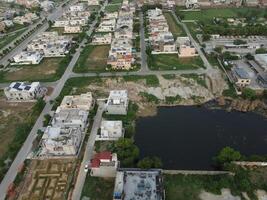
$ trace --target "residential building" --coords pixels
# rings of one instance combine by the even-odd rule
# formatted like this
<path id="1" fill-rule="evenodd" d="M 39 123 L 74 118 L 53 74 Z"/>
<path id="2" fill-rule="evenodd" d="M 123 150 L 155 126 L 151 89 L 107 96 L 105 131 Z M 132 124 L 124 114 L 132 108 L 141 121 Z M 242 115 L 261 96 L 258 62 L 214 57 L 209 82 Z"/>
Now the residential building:
<path id="1" fill-rule="evenodd" d="M 66 25 L 64 28 L 64 33 L 81 33 L 82 31 L 82 27 L 79 25 Z"/>
<path id="2" fill-rule="evenodd" d="M 74 156 L 78 153 L 82 139 L 83 139 L 83 134 L 80 128 L 78 127 L 63 128 L 59 127 L 54 127 L 48 126 L 45 130 L 45 131 L 42 137 L 41 142 L 42 150 L 41 155 L 50 156 Z"/>
<path id="3" fill-rule="evenodd" d="M 178 37 L 177 39 L 178 53 L 179 57 L 185 58 L 186 57 L 193 57 L 198 55 L 196 48 L 193 46 L 189 38 L 190 37 Z"/>
<path id="4" fill-rule="evenodd" d="M 108 13 L 104 13 L 104 17 L 103 18 L 104 20 L 117 19 L 118 17 L 118 12 L 112 12 Z"/>
<path id="5" fill-rule="evenodd" d="M 34 21 L 40 18 L 34 13 L 26 13 L 26 14 L 22 16 L 18 16 L 13 19 L 13 22 L 19 24 L 23 25 L 26 24 L 32 24 L 33 22 Z"/>
<path id="6" fill-rule="evenodd" d="M 2 21 L 5 25 L 7 28 L 14 26 L 14 24 L 12 20 L 5 20 L 3 21 Z"/>
<path id="7" fill-rule="evenodd" d="M 128 97 L 128 93 L 127 90 L 111 90 L 106 105 L 107 114 L 116 115 L 126 115 L 127 113 L 129 101 Z"/>
<path id="8" fill-rule="evenodd" d="M 67 56 L 65 55 L 69 53 L 69 50 L 71 46 L 72 41 L 72 37 L 70 36 L 66 36 L 60 35 L 55 31 L 51 32 L 45 32 L 40 34 L 33 39 L 27 46 L 27 51 L 38 51 L 45 55 L 43 56 L 46 57 L 62 57 Z"/>
<path id="9" fill-rule="evenodd" d="M 42 1 L 40 4 L 41 8 L 46 12 L 48 12 L 54 9 L 55 5 L 53 1 L 45 0 L 46 1 Z"/>
<path id="10" fill-rule="evenodd" d="M 78 4 L 77 4 L 69 6 L 69 11 L 72 12 L 78 12 L 85 11 L 85 7 L 84 3 L 80 3 Z"/>
<path id="11" fill-rule="evenodd" d="M 43 54 L 37 51 L 21 51 L 21 52 L 14 56 L 13 58 L 13 62 L 11 62 L 11 65 L 35 65 L 39 64 L 42 60 L 44 56 Z"/>
<path id="12" fill-rule="evenodd" d="M 132 170 L 121 169 L 117 171 L 113 196 L 113 200 L 127 200 L 138 199 L 143 200 L 147 199 L 154 200 L 163 200 L 164 198 L 164 194 L 163 179 L 162 174 L 160 170 L 142 170 L 138 169 Z"/>
<path id="13" fill-rule="evenodd" d="M 84 0 L 82 1 L 87 1 L 88 2 L 88 6 L 93 6 L 100 5 L 99 0 Z"/>
<path id="14" fill-rule="evenodd" d="M 91 176 L 102 177 L 115 177 L 116 175 L 116 171 L 118 167 L 119 163 L 117 158 L 117 154 L 115 153 L 111 154 L 113 153 L 107 151 L 106 152 L 102 152 L 95 154 L 93 159 L 91 161 L 91 170 L 90 174 Z"/>
<path id="15" fill-rule="evenodd" d="M 199 7 L 198 0 L 186 0 L 185 5 L 187 9 L 198 8 Z"/>
<path id="16" fill-rule="evenodd" d="M 23 82 L 12 82 L 9 86 L 4 89 L 4 91 L 5 95 L 8 100 L 17 101 L 25 101 L 34 100 L 43 97 L 47 91 L 46 88 L 42 87 L 41 86 L 39 82 L 33 82 L 30 84 Z"/>
<path id="17" fill-rule="evenodd" d="M 100 133 L 97 137 L 96 140 L 100 140 L 102 141 L 106 140 L 110 141 L 113 140 L 117 140 L 122 137 L 123 137 L 124 133 L 124 130 L 122 126 L 122 121 L 118 121 L 102 120 L 101 124 Z"/>
<path id="18" fill-rule="evenodd" d="M 113 32 L 115 30 L 116 20 L 117 19 L 111 19 L 107 20 L 103 20 L 100 24 L 98 28 L 97 27 L 96 32 Z"/>
<path id="19" fill-rule="evenodd" d="M 0 32 L 5 32 L 6 26 L 4 22 L 2 22 L 4 21 L 0 22 Z"/>
<path id="20" fill-rule="evenodd" d="M 251 81 L 251 79 L 249 75 L 243 68 L 237 67 L 233 67 L 231 71 L 232 71 L 233 80 L 234 80 L 236 85 L 241 88 L 245 87 L 250 85 Z"/>
<path id="21" fill-rule="evenodd" d="M 112 38 L 112 34 L 110 33 L 105 34 L 99 33 L 97 33 L 93 35 L 92 40 L 92 44 L 99 45 L 107 44 L 111 44 Z"/>
<path id="22" fill-rule="evenodd" d="M 80 95 L 66 96 L 65 95 L 60 105 L 57 109 L 59 112 L 59 110 L 76 109 L 81 109 L 86 111 L 90 111 L 94 106 L 94 99 L 91 92 L 88 92 Z"/>
<path id="23" fill-rule="evenodd" d="M 86 128 L 88 123 L 88 118 L 89 112 L 82 109 L 72 108 L 74 109 L 65 109 L 57 108 L 51 123 L 53 127 L 59 127 L 64 128 L 73 127 L 77 127 L 81 129 L 83 131 L 85 131 Z"/>
<path id="24" fill-rule="evenodd" d="M 40 4 L 39 0 L 15 0 L 17 4 L 24 6 L 27 8 L 32 8 L 41 6 L 40 5 Z"/>

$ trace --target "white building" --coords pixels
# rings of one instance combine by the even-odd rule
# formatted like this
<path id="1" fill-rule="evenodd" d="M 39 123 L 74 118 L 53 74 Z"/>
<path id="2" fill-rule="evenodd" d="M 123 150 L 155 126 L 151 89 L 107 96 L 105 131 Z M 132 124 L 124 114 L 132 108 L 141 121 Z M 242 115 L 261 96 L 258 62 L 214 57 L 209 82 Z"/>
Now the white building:
<path id="1" fill-rule="evenodd" d="M 93 35 L 92 40 L 92 44 L 99 45 L 107 44 L 111 44 L 112 38 L 112 34 L 110 33 L 104 34 L 101 33 Z"/>
<path id="2" fill-rule="evenodd" d="M 72 5 L 69 7 L 69 11 L 72 12 L 80 12 L 85 10 L 85 5 L 83 3 L 79 3 L 81 4 Z"/>
<path id="3" fill-rule="evenodd" d="M 231 71 L 232 71 L 233 78 L 235 82 L 236 85 L 241 88 L 245 87 L 249 85 L 250 85 L 251 81 L 251 79 L 249 75 L 243 68 L 237 67 L 233 67 Z"/>
<path id="4" fill-rule="evenodd" d="M 85 131 L 86 127 L 87 127 L 88 119 L 89 112 L 81 109 L 75 109 L 77 108 L 69 109 L 62 109 L 58 108 L 56 111 L 52 120 L 52 126 L 55 127 L 59 127 L 63 128 L 70 127 L 77 127 L 81 128 L 82 131 Z"/>
<path id="5" fill-rule="evenodd" d="M 88 6 L 96 6 L 99 5 L 100 3 L 99 3 L 99 0 L 85 0 L 86 1 L 88 2 Z M 84 0 L 83 0 L 84 1 Z"/>
<path id="6" fill-rule="evenodd" d="M 79 95 L 69 96 L 64 96 L 64 97 L 60 105 L 57 109 L 58 111 L 61 110 L 72 109 L 76 108 L 77 109 L 81 109 L 87 111 L 91 110 L 94 106 L 94 100 L 91 92 L 90 92 Z"/>
<path id="7" fill-rule="evenodd" d="M 4 91 L 5 95 L 8 100 L 17 101 L 25 101 L 34 100 L 43 97 L 47 91 L 46 88 L 41 87 L 41 86 L 39 82 L 34 82 L 30 84 L 29 84 L 22 82 L 12 82 L 9 86 L 4 89 Z"/>
<path id="8" fill-rule="evenodd" d="M 83 133 L 79 127 L 64 128 L 58 127 L 54 127 L 48 126 L 45 131 L 41 140 L 42 150 L 41 155 L 50 156 L 73 156 L 77 154 L 83 137 Z"/>
<path id="9" fill-rule="evenodd" d="M 122 121 L 114 121 L 102 120 L 101 124 L 100 135 L 97 135 L 96 141 L 97 140 L 103 140 L 101 141 L 108 140 L 117 140 L 122 137 L 123 137 L 124 133 L 124 130 L 122 126 Z"/>
<path id="10" fill-rule="evenodd" d="M 44 57 L 64 57 L 68 53 L 71 46 L 72 41 L 72 37 L 70 36 L 66 36 L 60 35 L 55 31 L 51 32 L 45 32 L 41 34 L 40 34 L 31 41 L 27 46 L 27 51 L 38 51 L 44 54 Z"/>
<path id="11" fill-rule="evenodd" d="M 42 60 L 44 56 L 43 54 L 37 51 L 22 51 L 13 57 L 13 63 L 12 61 L 11 65 L 34 65 L 39 64 Z"/>
<path id="12" fill-rule="evenodd" d="M 82 31 L 82 27 L 79 25 L 68 25 L 64 27 L 64 33 L 81 33 Z"/>
<path id="13" fill-rule="evenodd" d="M 127 90 L 111 90 L 106 105 L 107 114 L 116 115 L 126 115 L 127 113 L 129 101 L 128 97 L 128 93 Z"/>
<path id="14" fill-rule="evenodd" d="M 103 20 L 100 24 L 96 31 L 97 32 L 113 32 L 115 30 L 116 20 L 117 19 L 110 19 L 108 20 Z"/>

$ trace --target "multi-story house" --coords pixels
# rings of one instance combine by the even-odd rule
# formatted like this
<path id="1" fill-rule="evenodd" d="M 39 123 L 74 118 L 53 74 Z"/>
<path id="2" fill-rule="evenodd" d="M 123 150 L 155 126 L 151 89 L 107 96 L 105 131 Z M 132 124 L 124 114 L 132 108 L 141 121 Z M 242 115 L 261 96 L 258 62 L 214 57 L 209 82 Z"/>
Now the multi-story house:
<path id="1" fill-rule="evenodd" d="M 42 87 L 41 86 L 39 82 L 34 82 L 30 84 L 23 82 L 12 82 L 9 86 L 4 89 L 4 91 L 5 95 L 8 100 L 17 101 L 25 101 L 34 100 L 43 97 L 47 91 L 46 88 Z"/>
<path id="2" fill-rule="evenodd" d="M 129 101 L 128 97 L 128 93 L 127 90 L 111 90 L 106 104 L 106 108 L 107 114 L 116 115 L 126 115 L 127 113 Z"/>

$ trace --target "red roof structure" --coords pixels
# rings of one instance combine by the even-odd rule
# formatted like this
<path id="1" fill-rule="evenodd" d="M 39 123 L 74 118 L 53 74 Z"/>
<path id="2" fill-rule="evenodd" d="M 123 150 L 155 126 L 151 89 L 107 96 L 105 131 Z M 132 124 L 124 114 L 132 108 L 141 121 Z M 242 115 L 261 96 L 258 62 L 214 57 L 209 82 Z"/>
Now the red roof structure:
<path id="1" fill-rule="evenodd" d="M 94 158 L 91 161 L 91 167 L 94 168 L 98 168 L 100 166 L 101 162 L 101 160 L 112 160 L 112 153 L 107 151 L 103 152 L 102 152 L 95 154 Z"/>

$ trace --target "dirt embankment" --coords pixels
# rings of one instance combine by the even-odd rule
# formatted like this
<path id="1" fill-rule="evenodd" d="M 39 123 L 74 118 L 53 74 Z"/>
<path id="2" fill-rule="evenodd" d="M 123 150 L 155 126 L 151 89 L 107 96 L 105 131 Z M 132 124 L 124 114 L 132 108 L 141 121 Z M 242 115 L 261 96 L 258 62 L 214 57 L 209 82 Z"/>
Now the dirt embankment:
<path id="1" fill-rule="evenodd" d="M 246 112 L 250 112 L 255 111 L 266 116 L 267 116 L 267 106 L 265 102 L 261 100 L 253 100 L 253 101 L 241 99 L 234 99 L 226 97 L 221 97 L 217 98 L 218 105 L 223 107 L 228 111 L 237 110 L 235 111 Z"/>

